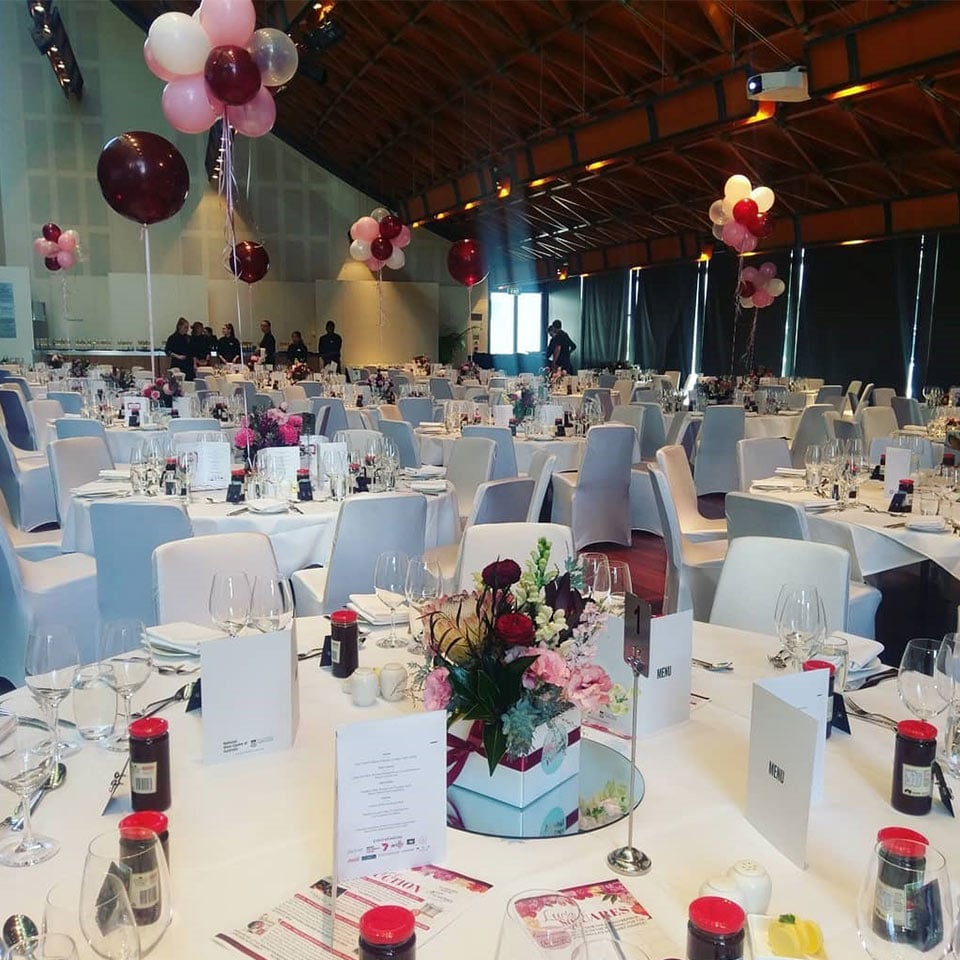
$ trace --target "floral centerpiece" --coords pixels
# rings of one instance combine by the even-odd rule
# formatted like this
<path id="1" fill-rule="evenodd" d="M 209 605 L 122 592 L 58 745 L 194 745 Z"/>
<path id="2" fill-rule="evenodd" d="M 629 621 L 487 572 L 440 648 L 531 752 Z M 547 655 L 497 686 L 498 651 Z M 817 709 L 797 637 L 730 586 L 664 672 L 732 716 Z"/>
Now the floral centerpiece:
<path id="1" fill-rule="evenodd" d="M 425 355 L 417 355 L 413 357 L 413 362 L 419 373 L 423 375 L 429 375 L 431 371 L 431 360 L 429 356 Z"/>
<path id="2" fill-rule="evenodd" d="M 71 361 L 70 374 L 71 378 L 82 378 L 86 377 L 90 365 L 90 361 L 84 358 L 78 358 Z"/>
<path id="3" fill-rule="evenodd" d="M 163 406 L 172 408 L 174 398 L 182 396 L 182 388 L 179 380 L 169 371 L 165 376 L 157 378 L 143 389 L 142 395 L 151 400 L 157 401 Z"/>
<path id="4" fill-rule="evenodd" d="M 110 372 L 103 377 L 104 381 L 113 389 L 119 391 L 127 391 L 133 389 L 135 384 L 135 380 L 132 373 L 129 369 L 113 366 Z"/>
<path id="5" fill-rule="evenodd" d="M 241 424 L 234 438 L 234 445 L 240 450 L 244 451 L 250 461 L 260 450 L 268 447 L 289 446 L 298 446 L 303 423 L 301 416 L 288 413 L 287 404 L 282 402 L 279 407 L 256 411 L 241 418 Z"/>
<path id="6" fill-rule="evenodd" d="M 378 371 L 376 375 L 372 375 L 362 382 L 369 386 L 374 397 L 378 397 L 382 403 L 393 404 L 396 402 L 396 390 L 393 381 L 381 371 Z"/>
<path id="7" fill-rule="evenodd" d="M 472 360 L 468 360 L 460 365 L 458 370 L 457 383 L 461 385 L 467 380 L 479 380 L 479 367 Z"/>
<path id="8" fill-rule="evenodd" d="M 698 383 L 697 388 L 708 403 L 723 404 L 732 402 L 735 386 L 735 382 L 731 375 L 726 377 L 702 377 Z"/>
<path id="9" fill-rule="evenodd" d="M 551 368 L 544 368 L 543 373 L 547 380 L 550 391 L 553 393 L 560 391 L 564 380 L 567 374 L 563 368 L 559 367 L 553 367 Z"/>
<path id="10" fill-rule="evenodd" d="M 47 365 L 52 369 L 61 369 L 64 362 L 63 358 L 60 354 L 54 353 L 47 358 Z"/>
<path id="11" fill-rule="evenodd" d="M 312 374 L 310 367 L 304 361 L 295 361 L 288 369 L 287 373 L 288 377 L 292 383 L 298 383 L 304 380 L 309 379 Z"/>
<path id="12" fill-rule="evenodd" d="M 257 351 L 253 353 L 248 354 L 244 361 L 249 370 L 254 371 L 255 367 L 261 364 L 262 360 L 260 355 Z"/>
<path id="13" fill-rule="evenodd" d="M 518 423 L 534 415 L 536 398 L 532 387 L 521 387 L 520 389 L 509 394 L 508 398 L 513 407 L 513 419 Z"/>
<path id="14" fill-rule="evenodd" d="M 629 708 L 625 689 L 613 683 L 604 669 L 592 662 L 596 652 L 596 637 L 607 617 L 599 606 L 582 595 L 582 570 L 571 560 L 562 574 L 550 565 L 550 544 L 542 537 L 523 570 L 514 560 L 499 560 L 482 569 L 473 592 L 445 597 L 423 608 L 426 663 L 421 672 L 425 709 L 448 711 L 448 730 L 461 720 L 473 723 L 466 739 L 468 751 L 482 752 L 492 777 L 502 761 L 529 755 L 544 726 L 550 727 L 572 708 L 590 712 L 605 706 L 618 716 Z M 456 779 L 457 757 L 449 758 Z M 463 755 L 459 745 L 453 744 L 453 753 Z"/>

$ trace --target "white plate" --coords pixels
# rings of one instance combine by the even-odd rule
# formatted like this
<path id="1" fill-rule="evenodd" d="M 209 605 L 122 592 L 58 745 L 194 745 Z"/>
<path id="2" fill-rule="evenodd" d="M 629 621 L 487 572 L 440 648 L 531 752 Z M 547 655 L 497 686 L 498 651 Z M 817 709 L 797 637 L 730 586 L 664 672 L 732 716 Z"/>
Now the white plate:
<path id="1" fill-rule="evenodd" d="M 281 500 L 269 498 L 259 498 L 246 501 L 246 505 L 249 511 L 253 513 L 264 514 L 275 514 L 287 512 L 288 508 L 287 502 Z"/>
<path id="2" fill-rule="evenodd" d="M 446 480 L 437 479 L 439 480 L 414 480 L 409 483 L 410 489 L 428 495 L 438 495 L 447 492 L 447 484 Z"/>
<path id="3" fill-rule="evenodd" d="M 146 628 L 143 645 L 156 654 L 173 657 L 198 656 L 200 644 L 207 640 L 225 637 L 223 632 L 212 627 L 199 625 L 189 622 L 174 622 Z"/>

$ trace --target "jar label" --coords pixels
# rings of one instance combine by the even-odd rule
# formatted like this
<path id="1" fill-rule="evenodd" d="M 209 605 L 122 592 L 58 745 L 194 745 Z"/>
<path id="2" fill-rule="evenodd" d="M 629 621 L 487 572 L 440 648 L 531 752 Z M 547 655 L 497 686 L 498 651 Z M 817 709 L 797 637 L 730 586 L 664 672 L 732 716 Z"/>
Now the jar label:
<path id="1" fill-rule="evenodd" d="M 340 664 L 340 657 L 341 641 L 331 639 L 331 659 L 332 663 Z"/>
<path id="2" fill-rule="evenodd" d="M 159 905 L 160 899 L 159 873 L 157 869 L 139 873 L 134 872 L 129 875 L 128 893 L 131 906 L 135 909 L 147 909 Z"/>
<path id="3" fill-rule="evenodd" d="M 890 886 L 878 878 L 875 888 L 875 914 L 886 924 L 891 924 L 904 930 L 912 931 L 918 929 L 924 917 L 923 897 L 918 897 L 918 892 L 924 885 L 919 882 L 908 882 L 901 886 Z"/>
<path id="4" fill-rule="evenodd" d="M 932 797 L 932 775 L 930 766 L 918 766 L 902 764 L 902 792 L 905 797 Z"/>
<path id="5" fill-rule="evenodd" d="M 131 788 L 134 793 L 145 794 L 154 794 L 157 790 L 157 761 L 148 763 L 131 763 Z"/>

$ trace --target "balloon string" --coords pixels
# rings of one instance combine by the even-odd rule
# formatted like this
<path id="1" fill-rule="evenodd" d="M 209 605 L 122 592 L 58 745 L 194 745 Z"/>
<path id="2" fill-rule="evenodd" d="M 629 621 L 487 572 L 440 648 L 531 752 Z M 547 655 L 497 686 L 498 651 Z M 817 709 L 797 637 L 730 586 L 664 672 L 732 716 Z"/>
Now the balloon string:
<path id="1" fill-rule="evenodd" d="M 381 354 L 383 351 L 383 336 L 384 314 L 384 308 L 382 284 L 382 264 L 378 267 L 377 274 L 378 308 L 378 325 L 379 343 Z"/>
<path id="2" fill-rule="evenodd" d="M 472 326 L 472 287 L 467 287 L 467 304 L 468 308 L 466 325 L 467 333 L 467 342 L 466 344 L 467 358 L 468 360 L 472 354 L 470 347 L 472 340 L 473 333 Z"/>
<path id="3" fill-rule="evenodd" d="M 66 274 L 61 274 L 62 307 L 64 321 L 69 320 L 68 285 Z"/>
<path id="4" fill-rule="evenodd" d="M 734 306 L 733 333 L 731 349 L 731 376 L 735 373 L 736 365 L 736 350 L 737 326 L 741 317 L 740 290 L 744 265 L 744 255 L 740 253 L 738 263 L 738 270 L 734 293 Z"/>
<path id="5" fill-rule="evenodd" d="M 147 311 L 151 370 L 152 379 L 156 380 L 157 376 L 155 350 L 156 352 L 153 306 L 151 259 L 149 240 L 149 229 L 145 225 L 141 228 L 143 238 L 145 254 Z"/>
<path id="6" fill-rule="evenodd" d="M 224 260 L 233 275 L 237 321 L 235 334 L 240 345 L 239 362 L 244 364 L 242 314 L 240 302 L 239 283 L 234 259 L 236 243 L 235 222 L 235 199 L 234 194 L 235 184 L 233 161 L 233 141 L 225 107 L 221 122 L 221 170 L 218 189 L 225 201 L 225 243 Z"/>
<path id="7" fill-rule="evenodd" d="M 748 336 L 745 352 L 743 358 L 746 364 L 746 368 L 748 373 L 753 369 L 753 359 L 758 316 L 758 309 L 755 306 Z"/>

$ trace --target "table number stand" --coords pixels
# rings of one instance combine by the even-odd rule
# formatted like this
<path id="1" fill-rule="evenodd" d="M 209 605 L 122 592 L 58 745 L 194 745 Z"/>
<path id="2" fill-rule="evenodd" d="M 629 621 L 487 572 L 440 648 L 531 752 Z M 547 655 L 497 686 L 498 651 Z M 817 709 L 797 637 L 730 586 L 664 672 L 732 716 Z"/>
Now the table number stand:
<path id="1" fill-rule="evenodd" d="M 616 873 L 628 876 L 638 876 L 647 873 L 653 864 L 647 855 L 633 846 L 633 836 L 635 805 L 636 756 L 636 727 L 639 693 L 639 676 L 649 676 L 651 606 L 631 593 L 625 595 L 624 632 L 624 660 L 630 667 L 633 675 L 631 727 L 630 776 L 628 808 L 628 833 L 627 844 L 610 852 L 607 857 L 607 865 Z"/>

